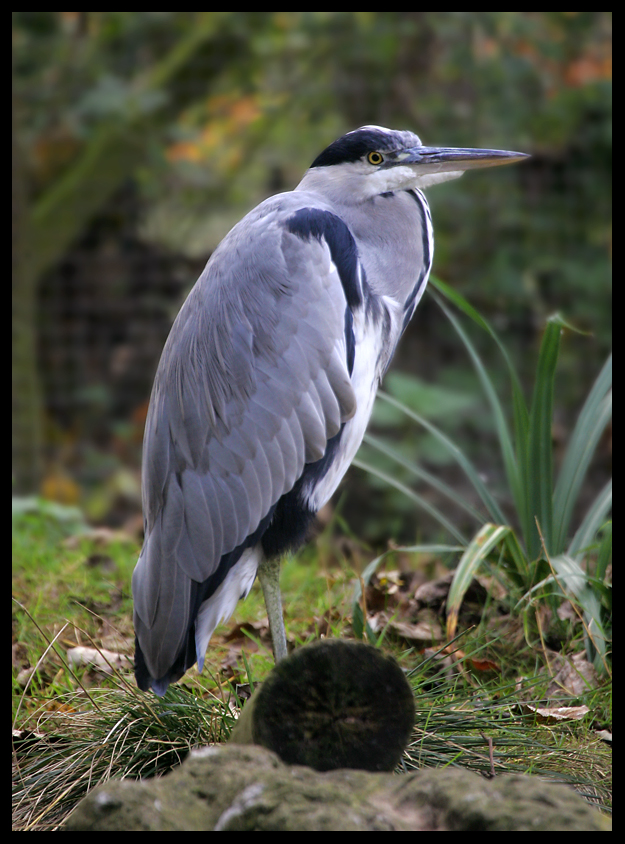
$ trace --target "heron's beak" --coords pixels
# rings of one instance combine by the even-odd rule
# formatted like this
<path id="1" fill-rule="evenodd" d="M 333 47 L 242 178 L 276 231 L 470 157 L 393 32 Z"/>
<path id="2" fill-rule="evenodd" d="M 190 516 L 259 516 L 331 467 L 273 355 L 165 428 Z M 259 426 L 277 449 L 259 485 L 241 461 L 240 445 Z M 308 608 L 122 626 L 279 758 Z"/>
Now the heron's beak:
<path id="1" fill-rule="evenodd" d="M 413 164 L 418 165 L 419 173 L 460 173 L 470 169 L 474 169 L 511 164 L 529 158 L 527 154 L 519 152 L 488 149 L 426 147 L 421 146 L 397 152 L 393 158 L 393 163 L 397 165 L 406 164 Z"/>

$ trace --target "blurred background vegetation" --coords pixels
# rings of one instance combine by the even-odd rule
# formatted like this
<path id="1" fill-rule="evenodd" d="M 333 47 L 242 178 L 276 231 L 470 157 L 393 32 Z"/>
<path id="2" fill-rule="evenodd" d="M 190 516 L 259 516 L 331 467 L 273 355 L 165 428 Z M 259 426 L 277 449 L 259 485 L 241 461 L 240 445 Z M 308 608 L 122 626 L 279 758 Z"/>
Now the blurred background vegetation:
<path id="1" fill-rule="evenodd" d="M 119 527 L 140 513 L 139 469 L 142 432 L 152 381 L 165 338 L 180 305 L 219 240 L 244 213 L 268 195 L 293 188 L 317 153 L 342 133 L 367 122 L 416 131 L 427 145 L 491 147 L 527 151 L 533 157 L 523 165 L 475 174 L 428 191 L 436 231 L 435 273 L 467 298 L 499 331 L 524 378 L 531 378 L 546 318 L 556 310 L 583 333 L 565 332 L 559 365 L 553 438 L 556 452 L 564 448 L 576 414 L 611 347 L 611 12 L 100 12 L 13 12 L 13 491 L 80 505 L 91 520 Z M 426 295 L 403 341 L 385 387 L 462 441 L 487 476 L 492 470 L 493 432 L 476 377 L 459 340 L 431 297 Z M 372 543 L 438 536 L 409 500 L 357 468 L 346 478 L 341 512 L 355 533 Z M 402 428 L 402 419 L 380 405 L 373 427 L 456 485 L 464 482 L 428 435 Z M 609 474 L 610 442 L 605 436 L 587 484 L 589 501 Z M 492 343 L 478 334 L 473 339 L 503 391 L 505 372 Z"/>

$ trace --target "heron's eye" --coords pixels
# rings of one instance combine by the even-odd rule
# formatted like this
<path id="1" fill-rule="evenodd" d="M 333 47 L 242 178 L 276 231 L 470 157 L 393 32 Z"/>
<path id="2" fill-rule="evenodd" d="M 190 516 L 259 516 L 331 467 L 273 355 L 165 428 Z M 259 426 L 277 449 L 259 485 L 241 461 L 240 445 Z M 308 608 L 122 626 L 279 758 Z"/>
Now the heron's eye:
<path id="1" fill-rule="evenodd" d="M 382 154 L 376 151 L 373 151 L 367 154 L 367 160 L 371 165 L 378 165 L 380 164 L 385 160 Z"/>

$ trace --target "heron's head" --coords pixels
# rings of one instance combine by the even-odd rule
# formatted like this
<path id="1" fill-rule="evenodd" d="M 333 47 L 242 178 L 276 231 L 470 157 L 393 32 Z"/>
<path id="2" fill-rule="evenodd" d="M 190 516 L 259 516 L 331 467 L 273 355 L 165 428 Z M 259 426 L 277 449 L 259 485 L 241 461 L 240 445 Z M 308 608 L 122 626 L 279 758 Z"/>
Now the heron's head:
<path id="1" fill-rule="evenodd" d="M 425 147 L 418 136 L 409 131 L 396 131 L 377 126 L 364 126 L 341 137 L 328 146 L 314 161 L 297 188 L 330 194 L 333 199 L 345 202 L 359 202 L 387 192 L 425 187 L 460 177 L 467 170 L 509 164 L 528 157 L 525 153 L 487 149 Z"/>

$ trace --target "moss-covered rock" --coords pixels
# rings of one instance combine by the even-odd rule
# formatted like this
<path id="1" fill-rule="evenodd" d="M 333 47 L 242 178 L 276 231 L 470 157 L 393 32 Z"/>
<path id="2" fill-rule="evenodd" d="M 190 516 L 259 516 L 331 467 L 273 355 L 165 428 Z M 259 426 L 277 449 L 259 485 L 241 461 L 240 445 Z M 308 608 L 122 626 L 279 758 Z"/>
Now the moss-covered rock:
<path id="1" fill-rule="evenodd" d="M 145 781 L 113 780 L 94 789 L 76 808 L 64 826 L 67 831 L 189 831 L 212 830 L 247 831 L 422 830 L 599 831 L 609 829 L 609 822 L 568 787 L 532 777 L 506 774 L 489 781 L 462 768 L 428 769 L 401 775 L 342 769 L 321 773 L 303 766 L 286 766 L 275 753 L 261 747 L 230 744 L 193 751 L 182 765 L 163 778 Z"/>

